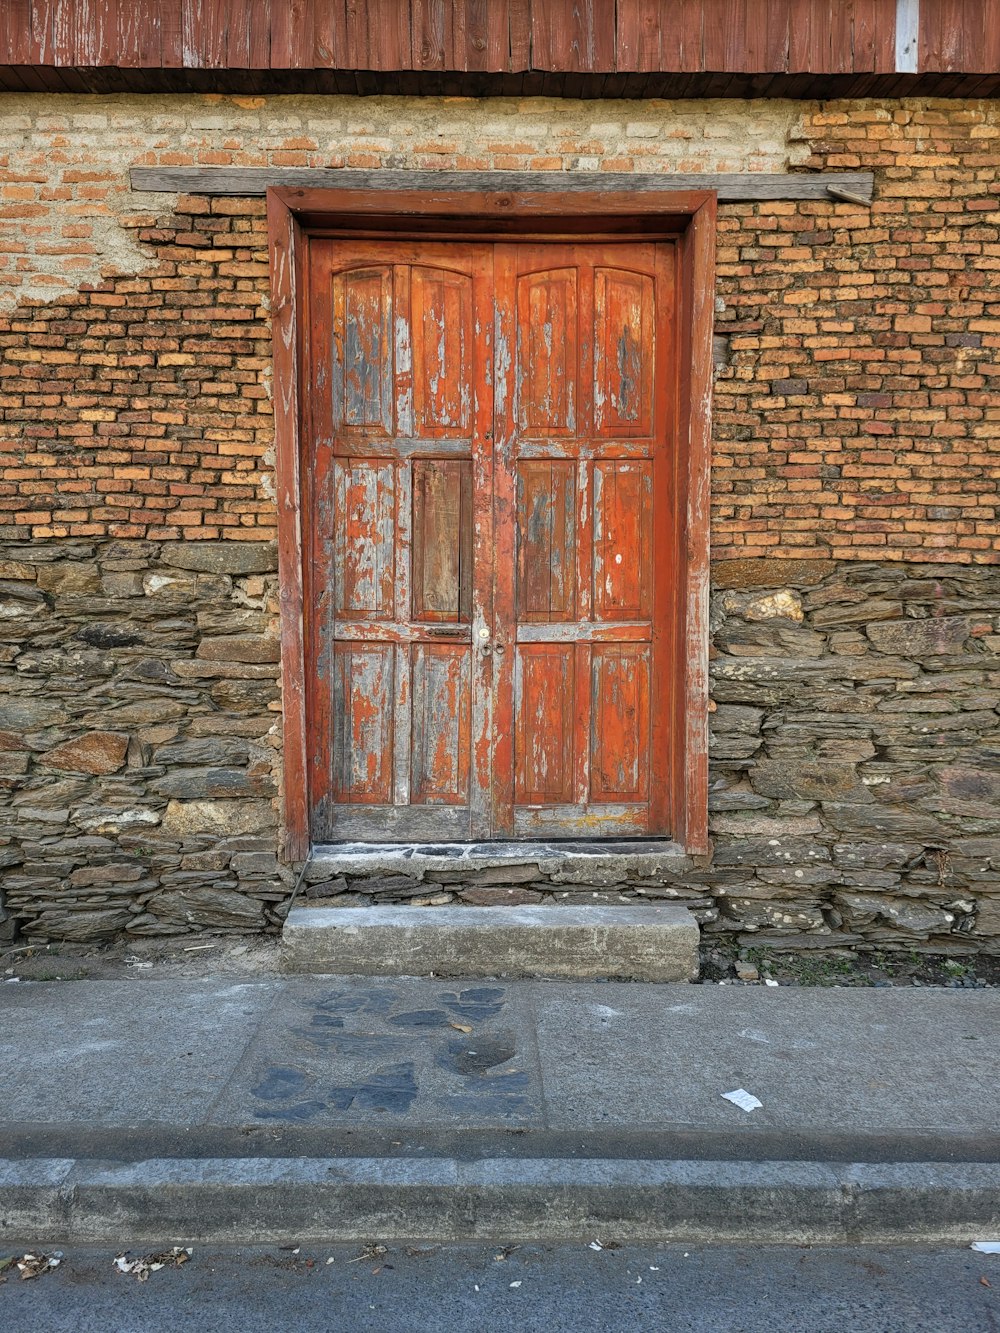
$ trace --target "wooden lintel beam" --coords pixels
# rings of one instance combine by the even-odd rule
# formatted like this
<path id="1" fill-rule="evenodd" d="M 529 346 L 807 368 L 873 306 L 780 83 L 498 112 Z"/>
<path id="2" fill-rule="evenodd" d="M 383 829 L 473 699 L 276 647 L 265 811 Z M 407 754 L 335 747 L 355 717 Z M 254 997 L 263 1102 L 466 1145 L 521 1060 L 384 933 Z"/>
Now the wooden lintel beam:
<path id="1" fill-rule="evenodd" d="M 377 191 L 483 191 L 505 193 L 536 192 L 590 192 L 715 191 L 720 202 L 847 198 L 858 203 L 871 201 L 874 181 L 872 172 L 805 173 L 661 173 L 655 174 L 532 172 L 470 172 L 296 168 L 258 168 L 134 167 L 130 172 L 132 188 L 139 191 L 238 197 L 264 196 L 269 187 Z"/>

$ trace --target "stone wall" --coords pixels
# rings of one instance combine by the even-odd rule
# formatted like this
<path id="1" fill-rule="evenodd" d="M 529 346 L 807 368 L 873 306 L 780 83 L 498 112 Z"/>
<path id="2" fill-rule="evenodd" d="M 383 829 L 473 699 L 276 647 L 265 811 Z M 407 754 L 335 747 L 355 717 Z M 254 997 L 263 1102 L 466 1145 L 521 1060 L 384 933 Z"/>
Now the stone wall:
<path id="1" fill-rule="evenodd" d="M 708 858 L 538 855 L 467 868 L 433 858 L 371 867 L 362 859 L 307 870 L 302 893 L 337 908 L 393 900 L 417 905 L 675 900 L 692 908 L 708 932 L 792 947 L 870 944 L 1000 952 L 1000 567 L 748 560 L 718 563 L 713 596 L 713 693 L 710 801 L 713 854 Z M 89 939 L 210 929 L 267 930 L 281 922 L 299 868 L 278 865 L 279 712 L 273 547 L 266 544 L 109 542 L 9 545 L 0 562 L 0 615 L 5 626 L 0 697 L 0 770 L 4 801 L 0 848 L 9 935 L 15 921 L 30 939 Z"/>
<path id="2" fill-rule="evenodd" d="M 710 801 L 713 863 L 706 877 L 714 897 L 712 929 L 808 943 L 926 943 L 949 953 L 965 947 L 1000 951 L 1000 569 L 861 563 L 750 561 L 717 564 L 713 597 L 712 730 Z"/>
<path id="3" fill-rule="evenodd" d="M 42 542 L 0 546 L 0 863 L 0 931 L 10 935 L 15 921 L 30 939 L 95 940 L 117 935 L 175 934 L 202 928 L 243 931 L 275 927 L 291 874 L 276 861 L 280 731 L 274 547 L 265 543 L 162 543 L 123 540 Z"/>

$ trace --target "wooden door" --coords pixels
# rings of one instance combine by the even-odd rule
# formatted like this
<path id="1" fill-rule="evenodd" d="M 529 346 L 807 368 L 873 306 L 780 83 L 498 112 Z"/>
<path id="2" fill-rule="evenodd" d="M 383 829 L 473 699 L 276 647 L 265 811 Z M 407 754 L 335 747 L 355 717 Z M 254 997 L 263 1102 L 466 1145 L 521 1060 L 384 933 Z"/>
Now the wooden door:
<path id="1" fill-rule="evenodd" d="M 673 753 L 677 542 L 674 428 L 674 248 L 670 243 L 488 243 L 319 240 L 310 247 L 307 365 L 313 546 L 309 576 L 312 836 L 315 841 L 416 841 L 669 835 Z"/>
<path id="2" fill-rule="evenodd" d="M 497 736 L 493 829 L 517 837 L 603 837 L 668 834 L 670 723 L 677 527 L 672 479 L 674 248 L 671 244 L 545 244 L 498 245 L 495 270 L 498 318 L 496 396 L 497 645 Z M 511 718 L 509 741 L 499 739 Z"/>
<path id="3" fill-rule="evenodd" d="M 313 840 L 460 840 L 488 836 L 490 659 L 477 649 L 491 634 L 492 564 L 490 529 L 492 402 L 488 358 L 493 313 L 491 247 L 474 245 L 314 241 L 310 248 L 308 369 L 314 525 L 308 606 L 312 616 L 311 776 Z"/>

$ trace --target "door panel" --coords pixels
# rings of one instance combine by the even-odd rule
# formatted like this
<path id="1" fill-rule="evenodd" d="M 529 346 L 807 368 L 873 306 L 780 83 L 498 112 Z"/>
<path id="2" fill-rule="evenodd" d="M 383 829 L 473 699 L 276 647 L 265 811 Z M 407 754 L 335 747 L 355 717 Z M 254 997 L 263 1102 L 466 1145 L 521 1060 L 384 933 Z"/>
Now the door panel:
<path id="1" fill-rule="evenodd" d="M 517 469 L 517 618 L 526 623 L 576 620 L 576 465 L 569 461 L 521 461 Z"/>
<path id="2" fill-rule="evenodd" d="M 518 370 L 515 386 L 519 432 L 522 437 L 573 436 L 575 432 L 578 394 L 578 364 L 577 269 L 568 268 L 529 273 L 517 280 L 516 363 Z"/>
<path id="3" fill-rule="evenodd" d="M 652 274 L 597 267 L 594 271 L 594 433 L 603 438 L 650 436 L 653 432 L 653 388 L 655 369 L 655 341 L 653 317 L 655 283 Z"/>
<path id="4" fill-rule="evenodd" d="M 368 805 L 390 802 L 392 791 L 391 746 L 392 738 L 393 653 L 386 645 L 368 645 L 341 642 L 336 645 L 333 657 L 333 715 L 344 723 L 334 729 L 333 798 L 344 803 Z"/>
<path id="5" fill-rule="evenodd" d="M 520 804 L 565 804 L 574 801 L 573 782 L 574 650 L 572 645 L 554 644 L 518 645 L 515 662 L 515 690 L 519 703 L 516 715 L 516 801 Z"/>
<path id="6" fill-rule="evenodd" d="M 472 609 L 472 460 L 417 460 L 412 463 L 413 493 L 413 620 L 470 624 Z"/>
<path id="7" fill-rule="evenodd" d="M 593 523 L 592 569 L 593 573 L 593 616 L 595 621 L 630 620 L 648 622 L 652 615 L 652 530 L 653 508 L 652 468 L 650 461 L 615 460 L 597 462 L 592 465 Z"/>
<path id="8" fill-rule="evenodd" d="M 392 619 L 395 593 L 395 530 L 396 526 L 395 471 L 391 465 L 365 459 L 337 459 L 334 465 L 335 510 L 338 516 L 334 531 L 335 613 L 340 620 Z"/>
<path id="9" fill-rule="evenodd" d="M 498 245 L 495 269 L 498 337 L 495 521 L 497 533 L 513 524 L 516 560 L 497 566 L 495 716 L 502 731 L 508 718 L 513 739 L 509 756 L 498 753 L 494 773 L 494 833 L 545 837 L 667 834 L 665 789 L 669 776 L 669 753 L 652 753 L 654 713 L 662 734 L 670 693 L 652 682 L 671 673 L 671 614 L 677 526 L 669 477 L 673 461 L 672 327 L 674 292 L 673 248 L 668 244 L 524 244 Z"/>
<path id="10" fill-rule="evenodd" d="M 310 474 L 316 516 L 311 594 L 314 683 L 309 712 L 315 739 L 311 773 L 314 839 L 432 839 L 488 836 L 489 749 L 473 747 L 473 727 L 482 730 L 489 713 L 489 659 L 474 649 L 473 629 L 487 625 L 491 607 L 491 562 L 481 554 L 492 523 L 489 513 L 477 532 L 473 495 L 489 498 L 492 486 L 489 447 L 492 401 L 485 389 L 488 377 L 489 337 L 492 318 L 491 249 L 487 246 L 317 241 L 311 246 L 309 368 L 314 467 Z"/>
<path id="11" fill-rule="evenodd" d="M 311 734 L 312 834 L 316 841 L 668 835 L 679 529 L 674 474 L 678 465 L 674 403 L 674 247 L 668 243 L 315 241 L 310 244 L 308 345 L 310 458 L 305 473 L 315 528 L 307 584 L 312 668 L 307 696 Z"/>
<path id="12" fill-rule="evenodd" d="M 411 646 L 411 676 L 413 691 L 412 723 L 411 800 L 414 804 L 440 804 L 460 806 L 466 802 L 469 785 L 471 706 L 471 653 L 467 644 L 420 644 Z"/>

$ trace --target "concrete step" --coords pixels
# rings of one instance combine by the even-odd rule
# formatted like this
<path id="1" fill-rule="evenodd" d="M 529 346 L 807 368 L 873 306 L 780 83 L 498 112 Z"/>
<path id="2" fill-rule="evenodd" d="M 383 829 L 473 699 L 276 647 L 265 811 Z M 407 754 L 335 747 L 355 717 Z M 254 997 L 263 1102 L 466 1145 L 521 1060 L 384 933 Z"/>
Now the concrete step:
<path id="1" fill-rule="evenodd" d="M 375 976 L 507 977 L 518 978 L 547 977 L 576 980 L 601 978 L 655 982 L 690 981 L 698 975 L 699 926 L 688 910 L 674 905 L 608 906 L 413 907 L 389 905 L 368 908 L 293 907 L 285 923 L 282 938 L 282 966 L 285 972 Z"/>

